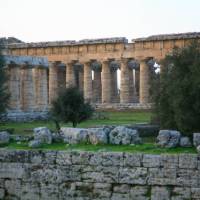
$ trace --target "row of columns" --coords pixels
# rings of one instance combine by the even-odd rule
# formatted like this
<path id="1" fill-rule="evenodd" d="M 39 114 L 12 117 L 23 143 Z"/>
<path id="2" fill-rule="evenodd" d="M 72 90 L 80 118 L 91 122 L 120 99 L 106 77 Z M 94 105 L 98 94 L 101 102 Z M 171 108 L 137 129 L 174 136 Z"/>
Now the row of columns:
<path id="1" fill-rule="evenodd" d="M 78 87 L 82 92 L 83 90 L 85 100 L 96 103 L 131 103 L 136 102 L 137 97 L 139 94 L 139 102 L 144 104 L 149 102 L 149 66 L 146 60 L 141 60 L 138 65 L 134 60 L 128 59 L 124 59 L 117 61 L 113 59 L 110 59 L 99 62 L 95 60 L 82 63 L 75 61 L 65 63 L 66 74 L 66 78 L 65 82 L 67 87 Z M 60 68 L 58 63 L 52 63 L 49 69 L 49 95 L 50 103 L 55 99 L 59 91 L 60 86 L 59 85 L 58 76 Z M 121 81 L 120 92 L 118 91 L 117 80 L 117 71 L 120 67 L 121 71 Z M 134 76 L 133 75 L 133 70 L 135 71 Z"/>
<path id="2" fill-rule="evenodd" d="M 52 103 L 53 100 L 57 98 L 59 91 L 67 87 L 78 87 L 83 92 L 85 100 L 96 103 L 120 103 L 124 104 L 133 102 L 137 95 L 139 89 L 139 103 L 149 103 L 149 66 L 145 60 L 140 61 L 140 67 L 137 66 L 133 60 L 128 59 L 124 59 L 117 61 L 113 59 L 110 59 L 99 62 L 94 60 L 89 62 L 80 63 L 76 61 L 69 62 L 64 64 L 60 62 L 54 62 L 50 63 L 49 68 L 42 66 L 33 66 L 27 63 L 20 66 L 14 63 L 9 64 L 7 67 L 7 71 L 9 75 L 9 80 L 8 84 L 11 95 L 10 103 L 10 107 L 15 110 L 32 111 L 43 111 L 48 109 L 48 105 Z M 120 67 L 121 71 L 121 80 L 120 93 L 118 90 L 117 81 L 117 71 Z M 135 72 L 133 77 L 133 68 Z"/>
<path id="3" fill-rule="evenodd" d="M 11 95 L 10 98 L 10 109 L 18 111 L 20 110 L 23 111 L 44 111 L 48 109 L 48 79 L 47 68 L 46 68 L 42 66 L 32 67 L 34 66 L 28 64 L 18 65 L 13 63 L 8 65 L 6 70 L 8 74 L 9 77 L 8 84 L 9 91 Z"/>

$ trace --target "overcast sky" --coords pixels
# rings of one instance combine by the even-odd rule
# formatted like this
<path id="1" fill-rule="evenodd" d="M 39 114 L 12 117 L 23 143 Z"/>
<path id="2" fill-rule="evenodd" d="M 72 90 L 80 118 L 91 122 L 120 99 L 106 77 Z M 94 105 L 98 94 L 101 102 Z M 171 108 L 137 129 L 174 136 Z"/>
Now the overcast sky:
<path id="1" fill-rule="evenodd" d="M 147 36 L 155 34 L 172 33 L 189 32 L 200 31 L 200 0 L 0 0 L 0 37 L 4 37 L 13 36 L 27 42 L 47 41 L 60 40 L 77 40 L 89 38 L 118 37 L 126 37 L 130 40 L 134 38 Z"/>

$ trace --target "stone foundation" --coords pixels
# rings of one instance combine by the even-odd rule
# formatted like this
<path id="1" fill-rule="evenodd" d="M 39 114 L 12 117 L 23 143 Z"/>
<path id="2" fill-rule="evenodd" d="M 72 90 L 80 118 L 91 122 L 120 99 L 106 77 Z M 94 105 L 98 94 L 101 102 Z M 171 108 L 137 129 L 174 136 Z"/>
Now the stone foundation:
<path id="1" fill-rule="evenodd" d="M 0 199 L 16 199 L 33 200 L 42 199 L 55 200 L 59 199 L 76 200 L 81 199 L 110 200 L 127 200 L 131 199 L 138 200 L 187 200 L 200 199 L 200 157 L 194 154 L 166 155 L 157 155 L 141 154 L 101 152 L 98 153 L 86 152 L 48 151 L 9 151 L 4 149 L 0 151 Z"/>
<path id="2" fill-rule="evenodd" d="M 7 121 L 20 122 L 24 122 L 38 120 L 47 120 L 49 117 L 49 112 L 47 111 L 40 111 L 42 112 L 38 111 L 38 112 L 36 111 L 30 112 L 16 111 L 18 112 L 13 111 L 9 111 L 5 117 L 6 122 Z"/>
<path id="3" fill-rule="evenodd" d="M 128 111 L 135 110 L 151 110 L 152 106 L 152 104 L 148 103 L 144 104 L 136 103 L 122 103 L 124 104 L 118 103 L 106 103 L 102 104 L 93 104 L 94 108 L 97 110 L 107 111 L 111 110 L 118 111 L 123 111 L 130 110 Z"/>

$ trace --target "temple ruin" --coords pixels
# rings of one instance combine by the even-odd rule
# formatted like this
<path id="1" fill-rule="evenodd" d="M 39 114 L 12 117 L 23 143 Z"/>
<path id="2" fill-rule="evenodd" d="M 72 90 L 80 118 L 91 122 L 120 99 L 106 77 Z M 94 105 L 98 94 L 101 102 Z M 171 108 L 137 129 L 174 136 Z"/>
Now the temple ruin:
<path id="1" fill-rule="evenodd" d="M 157 35 L 144 38 L 133 39 L 129 44 L 127 38 L 110 38 L 89 40 L 71 41 L 42 42 L 38 43 L 25 43 L 16 39 L 4 40 L 6 59 L 6 69 L 9 75 L 9 89 L 11 93 L 10 108 L 12 114 L 16 116 L 16 113 L 43 113 L 47 112 L 51 103 L 57 96 L 61 89 L 67 87 L 76 86 L 83 92 L 85 100 L 89 101 L 98 108 L 105 108 L 121 109 L 125 108 L 142 109 L 146 109 L 150 108 L 149 95 L 149 75 L 151 67 L 155 62 L 159 64 L 162 59 L 176 47 L 185 47 L 193 40 L 199 40 L 200 33 L 183 33 L 181 34 Z"/>

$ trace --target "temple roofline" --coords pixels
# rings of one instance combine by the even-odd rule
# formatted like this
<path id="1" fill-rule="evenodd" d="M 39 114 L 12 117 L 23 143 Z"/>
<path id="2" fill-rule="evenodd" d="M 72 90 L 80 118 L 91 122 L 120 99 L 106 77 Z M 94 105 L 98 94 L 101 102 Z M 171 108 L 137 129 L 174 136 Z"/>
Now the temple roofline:
<path id="1" fill-rule="evenodd" d="M 168 40 L 183 39 L 191 39 L 200 38 L 200 32 L 186 32 L 188 33 L 184 33 L 170 34 L 164 34 L 154 35 L 146 37 L 140 38 L 132 39 L 132 42 L 150 41 Z"/>

